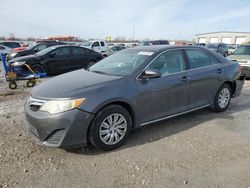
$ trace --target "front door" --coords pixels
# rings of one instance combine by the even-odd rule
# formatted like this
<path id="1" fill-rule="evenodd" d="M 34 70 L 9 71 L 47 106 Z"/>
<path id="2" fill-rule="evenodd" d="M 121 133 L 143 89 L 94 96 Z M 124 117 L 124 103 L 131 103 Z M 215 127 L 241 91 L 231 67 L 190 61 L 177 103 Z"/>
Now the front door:
<path id="1" fill-rule="evenodd" d="M 189 85 L 189 79 L 185 70 L 186 69 L 186 65 L 183 53 L 183 50 L 172 50 L 166 52 L 159 56 L 150 64 L 146 70 L 156 70 L 160 72 L 161 76 L 160 78 L 146 79 L 137 79 L 138 89 L 138 98 L 139 114 L 140 120 L 142 124 L 162 118 L 171 115 L 185 111 L 188 103 Z"/>
<path id="2" fill-rule="evenodd" d="M 47 55 L 49 56 L 47 62 L 50 75 L 51 74 L 59 74 L 67 72 L 71 70 L 71 66 L 70 57 L 71 59 L 70 51 L 70 47 L 61 47 L 54 50 Z"/>

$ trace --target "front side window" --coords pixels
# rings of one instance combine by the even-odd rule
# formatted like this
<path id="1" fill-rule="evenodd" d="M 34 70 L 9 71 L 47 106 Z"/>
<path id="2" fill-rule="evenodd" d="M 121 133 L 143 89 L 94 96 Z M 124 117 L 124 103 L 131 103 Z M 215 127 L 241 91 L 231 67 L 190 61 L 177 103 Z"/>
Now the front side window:
<path id="1" fill-rule="evenodd" d="M 5 50 L 5 48 L 1 46 L 0 45 L 0 50 Z"/>
<path id="2" fill-rule="evenodd" d="M 175 73 L 181 72 L 185 70 L 185 61 L 184 59 L 182 50 L 171 50 L 173 51 L 169 51 L 161 55 L 154 60 L 155 61 L 151 63 L 147 69 L 150 70 L 156 70 L 160 72 L 161 72 L 162 76 L 164 76 Z"/>
<path id="3" fill-rule="evenodd" d="M 192 69 L 208 66 L 210 65 L 210 60 L 209 55 L 202 51 L 198 49 L 186 49 L 186 53 L 189 61 L 190 69 Z"/>
<path id="4" fill-rule="evenodd" d="M 94 42 L 92 46 L 95 47 L 99 47 L 99 45 L 100 47 L 99 42 Z"/>
<path id="5" fill-rule="evenodd" d="M 53 51 L 52 54 L 55 54 L 57 56 L 66 56 L 70 55 L 70 48 L 68 47 L 62 47 L 64 48 L 59 48 Z"/>

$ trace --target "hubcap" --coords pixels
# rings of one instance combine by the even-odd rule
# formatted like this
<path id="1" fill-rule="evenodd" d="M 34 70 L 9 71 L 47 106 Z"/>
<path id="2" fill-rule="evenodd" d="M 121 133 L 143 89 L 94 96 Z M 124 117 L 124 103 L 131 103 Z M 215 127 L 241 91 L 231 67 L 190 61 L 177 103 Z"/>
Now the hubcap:
<path id="1" fill-rule="evenodd" d="M 223 88 L 219 94 L 218 101 L 218 103 L 221 108 L 225 108 L 228 104 L 230 99 L 230 92 L 227 88 Z"/>
<path id="2" fill-rule="evenodd" d="M 115 113 L 106 117 L 101 124 L 99 131 L 99 135 L 101 140 L 104 144 L 111 145 L 117 144 L 117 143 L 123 139 L 126 133 L 127 129 L 127 122 L 125 118 L 122 114 Z"/>

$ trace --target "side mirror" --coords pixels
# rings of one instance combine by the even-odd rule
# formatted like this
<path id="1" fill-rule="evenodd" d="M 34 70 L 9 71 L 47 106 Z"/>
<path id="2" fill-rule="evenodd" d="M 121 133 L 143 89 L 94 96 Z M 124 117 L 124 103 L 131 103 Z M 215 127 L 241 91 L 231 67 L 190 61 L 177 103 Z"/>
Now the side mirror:
<path id="1" fill-rule="evenodd" d="M 161 77 L 161 73 L 159 71 L 155 70 L 146 70 L 141 74 L 140 78 L 143 79 L 150 79 L 157 78 Z"/>
<path id="2" fill-rule="evenodd" d="M 36 49 L 32 50 L 36 53 L 38 52 L 38 49 Z"/>

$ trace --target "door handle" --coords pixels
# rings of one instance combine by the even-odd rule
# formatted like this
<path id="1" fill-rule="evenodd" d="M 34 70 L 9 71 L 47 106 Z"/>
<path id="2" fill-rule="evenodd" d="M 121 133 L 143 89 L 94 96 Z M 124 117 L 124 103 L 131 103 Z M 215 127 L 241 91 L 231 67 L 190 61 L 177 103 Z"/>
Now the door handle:
<path id="1" fill-rule="evenodd" d="M 217 73 L 219 74 L 223 73 L 223 70 L 219 68 L 218 70 L 217 68 Z"/>
<path id="2" fill-rule="evenodd" d="M 182 79 L 182 81 L 186 81 L 190 80 L 190 77 L 186 76 L 183 76 Z"/>

